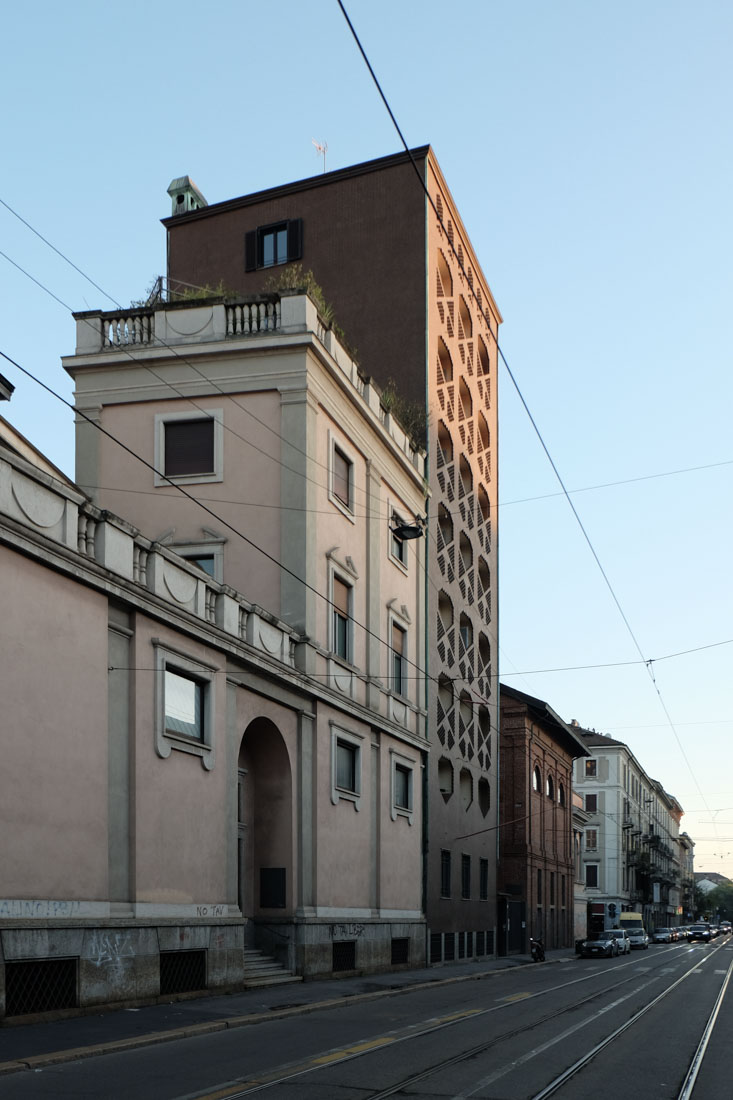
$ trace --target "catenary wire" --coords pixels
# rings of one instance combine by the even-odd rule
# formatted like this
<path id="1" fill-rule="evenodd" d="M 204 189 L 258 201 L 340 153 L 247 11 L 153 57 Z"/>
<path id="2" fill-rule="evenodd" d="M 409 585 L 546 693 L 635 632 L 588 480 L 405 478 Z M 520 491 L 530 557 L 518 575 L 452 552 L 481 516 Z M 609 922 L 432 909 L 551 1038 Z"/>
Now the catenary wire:
<path id="1" fill-rule="evenodd" d="M 287 574 L 295 579 L 316 596 L 330 605 L 328 597 L 284 565 L 231 524 L 186 490 L 183 486 L 175 484 L 152 464 L 145 459 L 79 409 L 75 409 L 69 401 L 6 353 L 0 349 L 0 356 L 89 423 L 95 425 L 98 430 L 154 473 L 170 483 L 177 491 L 204 510 L 208 514 Z M 440 685 L 439 678 L 430 674 L 407 656 L 404 663 L 416 670 L 416 678 L 428 680 Z M 388 650 L 391 648 L 387 641 L 363 624 L 352 618 L 353 626 L 363 631 L 366 636 L 373 638 Z M 488 701 L 471 690 L 477 703 L 488 705 Z"/>
<path id="2" fill-rule="evenodd" d="M 655 679 L 651 663 L 646 658 L 577 510 L 573 503 L 558 469 L 498 341 L 498 332 L 494 336 L 490 323 L 468 279 L 463 263 L 452 242 L 448 236 L 450 248 L 467 282 L 470 294 L 476 303 L 494 339 L 497 351 L 528 418 L 602 576 L 630 637 L 640 657 L 644 662 L 660 703 L 674 735 L 683 758 L 704 802 L 704 796 Z M 397 121 L 342 1 L 336 0 L 380 96 L 386 108 L 409 158 L 421 187 L 441 226 L 443 225 L 442 219 Z"/>

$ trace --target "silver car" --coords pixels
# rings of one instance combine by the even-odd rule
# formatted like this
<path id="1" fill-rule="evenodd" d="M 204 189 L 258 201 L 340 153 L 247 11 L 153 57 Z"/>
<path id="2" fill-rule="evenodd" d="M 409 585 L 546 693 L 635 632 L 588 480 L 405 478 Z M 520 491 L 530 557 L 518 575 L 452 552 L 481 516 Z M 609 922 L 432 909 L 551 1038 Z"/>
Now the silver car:
<path id="1" fill-rule="evenodd" d="M 648 949 L 650 939 L 643 928 L 633 928 L 628 931 L 630 944 L 631 948 Z"/>

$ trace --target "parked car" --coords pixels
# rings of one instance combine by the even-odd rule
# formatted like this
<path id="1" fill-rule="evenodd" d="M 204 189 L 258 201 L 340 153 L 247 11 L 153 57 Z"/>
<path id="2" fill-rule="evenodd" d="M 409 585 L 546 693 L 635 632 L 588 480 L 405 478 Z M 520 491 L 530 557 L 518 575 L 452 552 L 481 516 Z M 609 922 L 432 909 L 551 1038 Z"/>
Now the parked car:
<path id="1" fill-rule="evenodd" d="M 590 937 L 582 942 L 580 953 L 582 957 L 604 956 L 611 957 L 619 956 L 620 948 L 618 940 L 614 937 L 610 931 L 592 933 Z"/>
<path id="2" fill-rule="evenodd" d="M 667 927 L 661 927 L 654 930 L 652 934 L 651 941 L 653 943 L 673 943 L 673 930 Z"/>
<path id="3" fill-rule="evenodd" d="M 635 927 L 629 930 L 629 938 L 631 948 L 636 948 L 645 950 L 648 949 L 649 943 L 649 938 L 644 928 Z"/>
<path id="4" fill-rule="evenodd" d="M 618 942 L 620 954 L 630 954 L 631 948 L 628 932 L 624 929 L 610 929 L 607 934 L 612 937 Z"/>
<path id="5" fill-rule="evenodd" d="M 690 927 L 690 941 L 697 941 L 710 942 L 712 938 L 711 930 L 709 924 L 705 923 L 696 923 Z"/>

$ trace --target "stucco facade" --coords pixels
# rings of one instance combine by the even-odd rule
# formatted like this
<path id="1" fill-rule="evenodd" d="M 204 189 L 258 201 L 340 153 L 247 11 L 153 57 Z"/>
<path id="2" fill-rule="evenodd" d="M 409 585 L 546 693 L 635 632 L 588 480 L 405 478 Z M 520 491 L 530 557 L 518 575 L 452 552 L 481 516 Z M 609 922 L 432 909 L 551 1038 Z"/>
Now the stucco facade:
<path id="1" fill-rule="evenodd" d="M 591 929 L 614 927 L 620 912 L 629 910 L 641 912 L 648 933 L 658 927 L 676 926 L 682 922 L 683 900 L 690 894 L 684 883 L 689 880 L 690 845 L 680 839 L 679 827 L 683 812 L 681 805 L 658 781 L 650 778 L 626 744 L 609 736 L 586 730 L 572 723 L 590 754 L 590 759 L 576 761 L 574 777 L 577 791 L 581 794 L 588 819 L 585 831 L 583 865 Z"/>
<path id="2" fill-rule="evenodd" d="M 169 288 L 222 284 L 244 294 L 262 293 L 291 259 L 312 272 L 357 353 L 361 369 L 383 386 L 390 384 L 426 412 L 430 495 L 425 560 L 427 587 L 427 644 L 430 678 L 427 700 L 430 741 L 426 896 L 432 962 L 495 951 L 498 796 L 497 415 L 497 338 L 501 316 L 433 150 L 428 146 L 207 206 L 167 218 Z M 264 253 L 279 232 L 288 239 L 281 256 Z"/>
<path id="3" fill-rule="evenodd" d="M 424 663 L 424 590 L 419 539 L 406 563 L 393 561 L 392 505 L 408 523 L 425 512 L 424 460 L 380 406 L 379 397 L 319 318 L 309 297 L 276 300 L 277 320 L 261 331 L 227 335 L 225 305 L 218 303 L 111 315 L 87 314 L 77 318 L 77 352 L 65 361 L 76 382 L 79 470 L 85 489 L 60 478 L 6 425 L 0 436 L 0 566 L 4 580 L 2 690 L 4 718 L 0 927 L 2 1009 L 17 1015 L 20 985 L 61 966 L 71 1007 L 145 1000 L 193 988 L 233 987 L 246 980 L 243 947 L 257 945 L 306 977 L 424 962 L 423 779 L 427 757 L 426 716 L 414 671 Z M 161 432 L 174 425 L 162 453 L 171 470 L 180 429 L 193 421 L 211 431 L 216 481 L 192 473 L 161 477 Z M 340 442 L 349 451 L 351 500 L 334 499 L 333 455 Z M 334 632 L 333 578 L 349 584 L 344 653 Z M 395 661 L 393 621 L 405 632 L 404 662 Z"/>

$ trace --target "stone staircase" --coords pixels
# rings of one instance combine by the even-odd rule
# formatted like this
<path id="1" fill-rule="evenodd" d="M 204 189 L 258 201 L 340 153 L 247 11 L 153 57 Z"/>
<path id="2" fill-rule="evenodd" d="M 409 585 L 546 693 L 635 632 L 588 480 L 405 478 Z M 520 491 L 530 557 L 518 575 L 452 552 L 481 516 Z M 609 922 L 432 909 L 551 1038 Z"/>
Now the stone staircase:
<path id="1" fill-rule="evenodd" d="M 302 976 L 295 975 L 292 971 L 287 970 L 272 958 L 255 949 L 244 948 L 244 988 L 250 988 L 263 987 L 301 982 Z"/>

